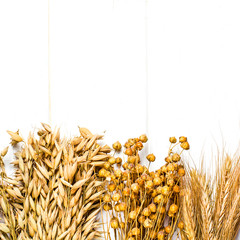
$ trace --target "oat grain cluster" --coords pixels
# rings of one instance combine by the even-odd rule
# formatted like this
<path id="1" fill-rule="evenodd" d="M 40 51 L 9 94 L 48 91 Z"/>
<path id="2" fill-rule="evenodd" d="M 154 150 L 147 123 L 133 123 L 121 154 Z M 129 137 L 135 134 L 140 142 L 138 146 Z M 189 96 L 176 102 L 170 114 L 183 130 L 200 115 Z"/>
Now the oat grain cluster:
<path id="1" fill-rule="evenodd" d="M 3 159 L 7 152 L 7 148 L 2 151 L 0 159 L 0 207 L 2 214 L 3 220 L 0 224 L 0 239 L 7 240 L 25 240 L 29 239 L 44 240 L 56 239 L 73 240 L 79 239 L 84 240 L 99 239 L 101 234 L 99 228 L 98 214 L 100 210 L 100 196 L 105 192 L 102 182 L 98 175 L 99 168 L 110 158 L 109 154 L 111 150 L 107 145 L 101 146 L 96 142 L 103 137 L 100 135 L 93 135 L 87 128 L 79 128 L 80 132 L 80 136 L 68 139 L 60 137 L 59 128 L 53 131 L 50 126 L 46 124 L 42 124 L 43 127 L 37 132 L 37 138 L 31 132 L 26 142 L 17 132 L 8 131 L 11 137 L 11 144 L 14 146 L 19 143 L 20 149 L 15 152 L 15 158 L 12 162 L 15 170 L 14 178 L 7 177 L 4 166 Z"/>

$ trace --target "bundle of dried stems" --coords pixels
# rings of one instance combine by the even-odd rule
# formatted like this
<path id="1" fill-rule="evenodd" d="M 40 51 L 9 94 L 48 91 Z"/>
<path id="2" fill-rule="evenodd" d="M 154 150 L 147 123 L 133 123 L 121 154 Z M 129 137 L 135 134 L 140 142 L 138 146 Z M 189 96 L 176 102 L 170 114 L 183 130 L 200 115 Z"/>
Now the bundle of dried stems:
<path id="1" fill-rule="evenodd" d="M 197 239 L 210 240 L 231 240 L 235 239 L 239 229 L 240 219 L 240 159 L 237 155 L 231 158 L 228 154 L 224 154 L 218 158 L 218 167 L 215 178 L 213 180 L 201 167 L 200 171 L 186 166 L 187 173 L 183 181 L 184 189 L 181 195 L 181 207 L 182 205 L 181 217 L 184 223 L 184 227 L 180 232 L 182 240 L 193 240 Z"/>
<path id="2" fill-rule="evenodd" d="M 27 142 L 24 141 L 18 132 L 8 132 L 11 136 L 13 146 L 20 142 L 21 148 L 15 152 L 15 158 L 12 163 L 15 169 L 15 177 L 11 178 L 7 176 L 4 167 L 3 158 L 7 152 L 7 148 L 2 151 L 0 159 L 0 206 L 3 216 L 3 221 L 0 225 L 0 239 L 4 239 L 13 240 L 18 239 L 22 240 L 31 239 L 42 240 L 59 239 L 76 239 L 87 240 L 100 238 L 101 233 L 99 229 L 98 214 L 100 210 L 100 196 L 104 193 L 103 182 L 97 177 L 99 166 L 101 166 L 108 160 L 111 149 L 107 146 L 101 146 L 96 142 L 103 137 L 100 135 L 94 135 L 88 130 L 84 128 L 80 128 L 80 136 L 70 139 L 60 139 L 59 128 L 53 131 L 48 124 L 42 124 L 44 127 L 37 132 L 38 136 L 36 139 L 31 132 Z"/>
<path id="3" fill-rule="evenodd" d="M 181 177 L 185 174 L 184 168 L 180 161 L 180 154 L 172 152 L 177 145 L 182 146 L 182 151 L 190 149 L 186 137 L 180 137 L 179 143 L 175 137 L 170 137 L 171 147 L 170 145 L 168 156 L 165 158 L 166 164 L 156 171 L 149 171 L 149 166 L 151 162 L 155 161 L 155 157 L 152 153 L 146 157 L 149 162 L 148 167 L 142 165 L 139 153 L 143 148 L 143 143 L 147 142 L 147 137 L 143 135 L 138 138 L 130 139 L 123 146 L 127 149 L 123 152 L 127 155 L 127 160 L 123 165 L 121 157 L 112 157 L 105 163 L 103 168 L 99 172 L 99 176 L 106 179 L 107 191 L 103 198 L 103 208 L 106 212 L 108 218 L 105 237 L 106 240 L 111 239 L 110 228 L 114 229 L 115 239 L 124 240 L 144 240 L 157 239 L 159 240 L 172 239 L 176 227 L 182 228 L 183 223 L 178 221 L 179 217 L 179 203 L 180 181 Z M 113 146 L 116 152 L 120 152 L 122 147 L 120 143 L 116 142 Z"/>

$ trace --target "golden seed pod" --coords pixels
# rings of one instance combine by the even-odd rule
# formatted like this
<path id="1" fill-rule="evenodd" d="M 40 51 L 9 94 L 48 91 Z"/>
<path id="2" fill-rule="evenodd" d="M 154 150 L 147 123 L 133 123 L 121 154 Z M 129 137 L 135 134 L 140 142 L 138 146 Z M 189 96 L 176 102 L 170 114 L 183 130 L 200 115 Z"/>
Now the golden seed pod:
<path id="1" fill-rule="evenodd" d="M 171 143 L 176 143 L 177 141 L 176 137 L 170 137 L 169 140 Z"/>
<path id="2" fill-rule="evenodd" d="M 148 207 L 152 213 L 155 213 L 157 209 L 156 205 L 153 203 L 151 203 Z"/>
<path id="3" fill-rule="evenodd" d="M 111 166 L 111 163 L 109 162 L 105 162 L 103 166 L 106 170 L 109 170 Z"/>
<path id="4" fill-rule="evenodd" d="M 140 174 L 142 174 L 144 170 L 144 168 L 141 164 L 137 164 L 135 168 L 136 168 L 136 172 Z"/>
<path id="5" fill-rule="evenodd" d="M 122 146 L 120 142 L 118 141 L 116 142 L 112 145 L 114 150 L 119 151 L 121 150 Z"/>
<path id="6" fill-rule="evenodd" d="M 109 175 L 111 179 L 113 182 L 116 178 L 117 177 L 113 174 L 110 174 L 110 171 L 108 177 Z"/>
<path id="7" fill-rule="evenodd" d="M 155 198 L 158 194 L 156 190 L 154 189 L 151 194 L 152 198 Z"/>
<path id="8" fill-rule="evenodd" d="M 161 192 L 164 196 L 168 196 L 170 193 L 170 188 L 168 186 L 164 186 L 161 191 Z"/>
<path id="9" fill-rule="evenodd" d="M 152 180 L 148 180 L 146 183 L 146 188 L 150 189 L 154 187 L 153 181 Z"/>
<path id="10" fill-rule="evenodd" d="M 103 201 L 106 203 L 110 203 L 111 202 L 111 198 L 110 194 L 105 194 L 103 198 Z"/>
<path id="11" fill-rule="evenodd" d="M 129 156 L 127 162 L 130 163 L 135 164 L 136 162 L 136 157 L 134 156 Z"/>
<path id="12" fill-rule="evenodd" d="M 117 178 L 121 178 L 122 174 L 122 171 L 120 169 L 116 169 L 114 172 L 114 174 L 116 177 Z"/>
<path id="13" fill-rule="evenodd" d="M 114 193 L 112 196 L 112 200 L 116 202 L 117 202 L 121 199 L 121 195 L 118 193 Z"/>
<path id="14" fill-rule="evenodd" d="M 169 170 L 167 170 L 167 166 L 165 165 L 161 167 L 161 171 L 164 173 L 165 173 Z"/>
<path id="15" fill-rule="evenodd" d="M 148 140 L 147 136 L 144 134 L 140 136 L 139 139 L 141 142 L 146 143 Z"/>
<path id="16" fill-rule="evenodd" d="M 130 196 L 130 189 L 127 187 L 125 187 L 122 192 L 123 196 L 127 196 L 126 197 Z"/>
<path id="17" fill-rule="evenodd" d="M 146 155 L 148 156 L 146 157 L 149 162 L 154 162 L 156 158 L 154 154 L 148 154 L 150 155 Z"/>
<path id="18" fill-rule="evenodd" d="M 150 219 L 154 221 L 157 220 L 158 215 L 156 213 L 152 213 L 149 217 Z"/>
<path id="19" fill-rule="evenodd" d="M 116 204 L 114 207 L 114 208 L 116 212 L 120 212 L 121 211 L 120 208 L 120 204 Z"/>
<path id="20" fill-rule="evenodd" d="M 173 162 L 177 162 L 180 161 L 181 158 L 179 154 L 178 153 L 174 153 L 172 156 L 172 158 Z"/>
<path id="21" fill-rule="evenodd" d="M 125 155 L 131 156 L 132 154 L 133 156 L 133 152 L 131 148 L 127 148 L 125 151 Z"/>
<path id="22" fill-rule="evenodd" d="M 129 172 L 125 171 L 123 172 L 122 173 L 122 180 L 125 181 L 128 179 L 128 173 Z"/>
<path id="23" fill-rule="evenodd" d="M 183 221 L 179 221 L 178 226 L 178 228 L 182 230 L 184 228 L 184 224 Z"/>
<path id="24" fill-rule="evenodd" d="M 131 145 L 129 146 L 133 146 L 136 142 L 136 140 L 132 138 L 131 138 L 127 140 L 129 141 L 127 142 Z"/>
<path id="25" fill-rule="evenodd" d="M 111 226 L 113 229 L 117 229 L 119 227 L 119 223 L 117 219 L 115 218 L 111 219 L 111 223 L 110 221 Z"/>
<path id="26" fill-rule="evenodd" d="M 115 164 L 116 163 L 116 159 L 114 157 L 110 157 L 112 158 L 108 158 L 110 159 L 108 160 L 111 165 Z"/>
<path id="27" fill-rule="evenodd" d="M 167 185 L 171 187 L 174 186 L 175 182 L 173 178 L 168 178 L 167 181 Z"/>
<path id="28" fill-rule="evenodd" d="M 144 221 L 143 226 L 146 228 L 152 228 L 153 226 L 153 221 L 148 218 Z"/>
<path id="29" fill-rule="evenodd" d="M 100 169 L 98 174 L 100 178 L 101 177 L 105 177 L 106 175 L 106 171 L 103 167 L 102 169 Z"/>
<path id="30" fill-rule="evenodd" d="M 164 230 L 162 230 L 158 232 L 157 237 L 158 240 L 164 240 L 165 238 L 165 234 Z"/>
<path id="31" fill-rule="evenodd" d="M 129 213 L 129 217 L 131 220 L 135 220 L 137 216 L 137 212 L 136 211 L 132 211 Z"/>
<path id="32" fill-rule="evenodd" d="M 172 161 L 172 155 L 168 156 L 165 158 L 165 160 L 167 163 L 171 163 Z"/>
<path id="33" fill-rule="evenodd" d="M 137 149 L 142 150 L 143 146 L 142 142 L 140 141 L 135 144 L 135 145 Z"/>
<path id="34" fill-rule="evenodd" d="M 173 228 L 169 225 L 165 227 L 165 231 L 167 234 L 171 233 L 172 229 Z"/>
<path id="35" fill-rule="evenodd" d="M 162 202 L 163 202 L 164 198 L 165 197 L 161 194 L 160 194 L 156 196 L 153 201 L 155 202 L 153 203 L 158 203 L 158 204 Z"/>
<path id="36" fill-rule="evenodd" d="M 133 236 L 134 235 L 135 236 L 140 235 L 140 229 L 136 227 L 131 230 Z"/>
<path id="37" fill-rule="evenodd" d="M 125 222 L 120 222 L 120 227 L 121 229 L 125 229 Z"/>
<path id="38" fill-rule="evenodd" d="M 128 163 L 126 162 L 122 165 L 125 170 L 128 169 Z"/>
<path id="39" fill-rule="evenodd" d="M 180 137 L 179 138 L 179 142 L 182 143 L 187 141 L 187 137 L 182 136 Z"/>
<path id="40" fill-rule="evenodd" d="M 109 184 L 108 187 L 109 192 L 112 192 L 116 189 L 116 185 L 114 184 Z"/>
<path id="41" fill-rule="evenodd" d="M 125 202 L 121 202 L 119 205 L 120 212 L 121 211 L 125 211 L 127 208 L 127 204 Z"/>
<path id="42" fill-rule="evenodd" d="M 190 148 L 190 146 L 188 142 L 184 142 L 179 145 L 185 150 L 189 150 Z"/>
<path id="43" fill-rule="evenodd" d="M 147 207 L 142 210 L 142 215 L 147 217 L 150 216 L 151 212 L 151 210 Z"/>
<path id="44" fill-rule="evenodd" d="M 175 169 L 174 165 L 170 163 L 167 165 L 167 170 L 170 171 L 172 171 L 172 173 Z"/>
<path id="45" fill-rule="evenodd" d="M 135 167 L 135 165 L 131 163 L 129 164 L 128 165 L 128 169 L 132 171 L 134 171 Z"/>
<path id="46" fill-rule="evenodd" d="M 118 157 L 116 159 L 116 163 L 119 164 L 123 163 L 122 162 L 122 158 Z"/>
<path id="47" fill-rule="evenodd" d="M 140 189 L 140 188 L 138 183 L 134 183 L 131 185 L 131 189 L 134 193 L 138 193 Z"/>
<path id="48" fill-rule="evenodd" d="M 112 210 L 112 205 L 108 203 L 103 205 L 103 209 L 106 211 L 108 211 Z"/>
<path id="49" fill-rule="evenodd" d="M 176 186 L 173 186 L 173 190 L 174 192 L 179 193 L 180 191 L 180 187 L 178 185 L 174 185 Z"/>
<path id="50" fill-rule="evenodd" d="M 181 177 L 185 175 L 185 170 L 183 168 L 179 168 L 178 171 L 178 175 Z"/>
<path id="51" fill-rule="evenodd" d="M 156 188 L 156 190 L 157 194 L 161 194 L 162 190 L 162 187 L 160 186 Z"/>
<path id="52" fill-rule="evenodd" d="M 140 216 L 138 219 L 138 222 L 141 224 L 143 224 L 145 220 L 145 217 L 144 216 Z"/>
<path id="53" fill-rule="evenodd" d="M 174 214 L 178 212 L 178 206 L 176 204 L 172 204 L 169 209 L 170 212 Z"/>

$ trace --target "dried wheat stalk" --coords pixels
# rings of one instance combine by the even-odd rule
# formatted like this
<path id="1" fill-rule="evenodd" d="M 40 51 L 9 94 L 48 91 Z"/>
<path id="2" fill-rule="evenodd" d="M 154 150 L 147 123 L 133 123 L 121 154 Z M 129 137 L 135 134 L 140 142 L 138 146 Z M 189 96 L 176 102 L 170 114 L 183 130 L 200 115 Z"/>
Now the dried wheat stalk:
<path id="1" fill-rule="evenodd" d="M 0 203 L 3 214 L 4 223 L 0 223 L 0 239 L 17 239 L 21 240 L 32 239 L 58 239 L 73 240 L 78 239 L 85 240 L 98 239 L 102 236 L 99 230 L 98 214 L 100 209 L 100 197 L 104 192 L 103 184 L 97 176 L 99 167 L 103 165 L 109 157 L 108 153 L 112 150 L 107 146 L 101 146 L 97 144 L 97 140 L 103 137 L 100 135 L 94 135 L 88 130 L 84 128 L 80 128 L 80 136 L 72 139 L 61 139 L 59 129 L 52 131 L 51 127 L 46 124 L 42 124 L 43 128 L 38 131 L 39 139 L 35 138 L 33 134 L 30 134 L 27 143 L 22 139 L 18 133 L 8 131 L 12 139 L 12 145 L 23 142 L 20 150 L 15 153 L 16 159 L 12 162 L 15 168 L 15 176 L 13 180 L 7 177 L 5 173 L 2 157 L 7 153 L 5 149 L 0 160 L 1 177 L 0 178 Z"/>
<path id="2" fill-rule="evenodd" d="M 226 154 L 219 158 L 219 167 L 216 174 L 215 181 L 212 181 L 210 177 L 202 170 L 199 171 L 186 167 L 188 170 L 183 184 L 184 184 L 185 191 L 182 195 L 181 204 L 182 208 L 181 217 L 184 223 L 185 223 L 184 228 L 180 233 L 182 239 L 190 240 L 194 239 L 219 240 L 231 240 L 235 239 L 239 229 L 240 219 L 240 166 L 239 157 L 236 156 L 232 157 Z"/>

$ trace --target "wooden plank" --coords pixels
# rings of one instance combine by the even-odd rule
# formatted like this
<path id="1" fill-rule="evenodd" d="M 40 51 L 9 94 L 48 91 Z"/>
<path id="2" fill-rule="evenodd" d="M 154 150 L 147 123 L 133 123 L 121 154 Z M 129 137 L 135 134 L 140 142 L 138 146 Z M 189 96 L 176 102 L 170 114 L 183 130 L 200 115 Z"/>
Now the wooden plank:
<path id="1" fill-rule="evenodd" d="M 144 5 L 144 1 L 99 1 L 95 0 L 85 1 L 78 1 L 54 0 L 51 6 L 51 67 L 52 89 L 52 109 L 53 123 L 73 132 L 77 130 L 76 125 L 85 126 L 96 132 L 107 130 L 106 138 L 110 140 L 124 140 L 128 137 L 134 137 L 146 131 L 146 111 L 145 72 Z"/>
<path id="2" fill-rule="evenodd" d="M 0 143 L 1 149 L 11 141 L 5 130 L 10 130 L 15 131 L 19 128 L 24 137 L 27 137 L 29 131 L 32 127 L 39 126 L 39 121 L 48 121 L 47 74 L 47 1 L 36 1 L 26 0 L 16 1 L 0 1 L 0 30 L 1 34 L 0 43 L 0 86 L 1 90 L 0 97 L 1 114 L 0 137 Z M 5 160 L 9 162 L 11 153 Z"/>
<path id="3" fill-rule="evenodd" d="M 188 136 L 191 144 L 191 155 L 197 163 L 204 145 L 206 157 L 211 157 L 212 153 L 216 153 L 216 143 L 222 148 L 222 133 L 228 149 L 234 152 L 239 145 L 239 117 L 240 103 L 238 95 L 240 55 L 240 34 L 238 30 L 240 26 L 240 5 L 238 1 L 203 1 L 199 2 L 189 1 L 163 1 L 151 0 L 149 4 L 148 12 L 149 18 L 148 26 L 149 50 L 149 122 L 151 145 L 151 150 L 157 154 L 159 161 L 163 162 L 168 146 L 168 138 L 173 135 L 179 136 L 184 135 Z"/>

